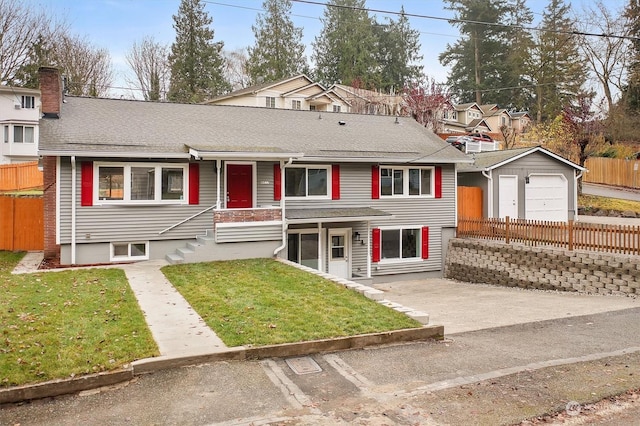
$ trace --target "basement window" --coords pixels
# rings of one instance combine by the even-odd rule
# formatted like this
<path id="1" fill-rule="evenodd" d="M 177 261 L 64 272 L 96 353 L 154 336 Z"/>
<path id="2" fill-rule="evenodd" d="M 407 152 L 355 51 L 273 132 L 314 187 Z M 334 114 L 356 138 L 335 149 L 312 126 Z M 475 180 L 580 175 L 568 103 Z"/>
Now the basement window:
<path id="1" fill-rule="evenodd" d="M 144 260 L 149 260 L 149 241 L 145 242 L 112 242 L 110 249 L 110 261 L 114 262 L 115 261 Z"/>

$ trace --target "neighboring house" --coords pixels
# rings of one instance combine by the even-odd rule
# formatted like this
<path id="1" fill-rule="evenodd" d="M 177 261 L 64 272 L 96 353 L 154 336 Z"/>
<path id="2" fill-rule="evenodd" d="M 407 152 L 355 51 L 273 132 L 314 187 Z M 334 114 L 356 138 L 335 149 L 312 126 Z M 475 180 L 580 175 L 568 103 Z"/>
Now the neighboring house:
<path id="1" fill-rule="evenodd" d="M 483 118 L 487 125 L 491 131 L 496 132 L 500 132 L 503 127 L 511 128 L 511 119 L 507 110 L 503 108 L 499 108 L 495 103 L 490 105 L 481 105 L 480 107 L 483 113 Z"/>
<path id="2" fill-rule="evenodd" d="M 0 126 L 2 130 L 2 142 L 0 152 L 0 164 L 22 163 L 38 159 L 38 145 L 39 133 L 38 124 L 40 117 L 40 90 L 8 86 L 0 86 Z"/>
<path id="3" fill-rule="evenodd" d="M 213 105 L 226 105 L 260 107 L 284 109 L 319 111 L 322 112 L 349 112 L 350 104 L 333 91 L 325 89 L 321 84 L 314 82 L 304 74 L 268 83 L 260 84 L 219 96 L 203 103 Z"/>
<path id="4" fill-rule="evenodd" d="M 341 84 L 335 83 L 329 89 L 338 94 L 341 98 L 346 100 L 350 104 L 350 109 L 348 112 L 364 114 L 387 115 L 401 115 L 403 100 L 402 96 L 358 88 Z"/>
<path id="5" fill-rule="evenodd" d="M 577 194 L 577 181 L 586 169 L 541 147 L 534 147 L 477 153 L 473 154 L 474 164 L 461 164 L 458 170 L 458 186 L 482 187 L 483 197 L 483 216 L 491 218 L 520 218 L 524 219 L 566 222 L 577 218 L 578 199 Z"/>
<path id="6" fill-rule="evenodd" d="M 42 87 L 44 105 L 51 105 L 41 123 L 41 149 L 45 178 L 45 256 L 59 256 L 62 264 L 89 264 L 165 258 L 172 262 L 279 256 L 347 279 L 380 280 L 398 274 L 441 275 L 447 241 L 454 236 L 456 225 L 456 165 L 472 161 L 410 118 L 243 107 L 143 102 L 139 101 L 67 97 L 63 105 L 58 84 Z"/>
<path id="7" fill-rule="evenodd" d="M 527 111 L 519 111 L 515 112 L 508 112 L 511 119 L 511 127 L 519 134 L 525 133 L 528 129 L 532 121 L 531 117 Z"/>
<path id="8" fill-rule="evenodd" d="M 475 103 L 463 104 L 453 105 L 453 111 L 448 111 L 443 119 L 444 123 L 443 124 L 444 133 L 460 133 L 477 132 L 484 133 L 492 131 L 488 124 L 484 119 L 482 109 Z"/>

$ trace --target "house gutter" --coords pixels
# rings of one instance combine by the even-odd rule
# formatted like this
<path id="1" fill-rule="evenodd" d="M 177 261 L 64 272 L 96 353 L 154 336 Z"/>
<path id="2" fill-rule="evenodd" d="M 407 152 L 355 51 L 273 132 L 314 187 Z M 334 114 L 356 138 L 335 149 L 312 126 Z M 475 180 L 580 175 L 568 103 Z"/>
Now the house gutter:
<path id="1" fill-rule="evenodd" d="M 488 195 L 487 216 L 490 218 L 494 217 L 493 214 L 493 202 L 494 204 L 493 195 L 493 189 L 492 170 L 486 170 L 486 169 L 482 171 L 482 175 L 486 177 L 488 181 Z"/>
<path id="2" fill-rule="evenodd" d="M 71 158 L 71 166 L 72 194 L 71 198 L 72 202 L 71 209 L 71 264 L 74 265 L 76 264 L 76 198 L 77 194 L 76 179 L 76 158 L 74 154 Z"/>
<path id="3" fill-rule="evenodd" d="M 281 205 L 282 227 L 282 244 L 274 250 L 273 254 L 275 258 L 286 246 L 287 240 L 287 224 L 285 214 L 286 208 L 285 185 L 284 170 L 287 166 L 291 165 L 293 161 L 293 157 L 291 156 L 285 165 L 282 160 L 280 161 L 281 177 L 280 181 L 281 189 Z"/>

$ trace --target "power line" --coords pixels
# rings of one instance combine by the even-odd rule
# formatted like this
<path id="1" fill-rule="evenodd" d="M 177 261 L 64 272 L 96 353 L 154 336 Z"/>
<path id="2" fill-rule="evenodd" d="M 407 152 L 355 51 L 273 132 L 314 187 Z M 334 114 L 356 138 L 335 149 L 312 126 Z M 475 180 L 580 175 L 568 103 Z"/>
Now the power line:
<path id="1" fill-rule="evenodd" d="M 417 18 L 468 24 L 481 25 L 515 29 L 553 33 L 579 36 L 624 39 L 634 41 L 640 41 L 640 37 L 634 37 L 625 35 L 607 34 L 601 34 L 572 30 L 565 30 L 543 29 L 535 27 L 528 27 L 519 25 L 495 23 L 487 22 L 483 21 L 467 20 L 455 18 L 448 18 L 426 15 L 403 12 L 397 12 L 379 9 L 363 8 L 352 6 L 330 4 L 311 0 L 290 0 L 294 2 L 329 7 L 351 10 L 362 11 L 369 13 L 378 13 Z"/>

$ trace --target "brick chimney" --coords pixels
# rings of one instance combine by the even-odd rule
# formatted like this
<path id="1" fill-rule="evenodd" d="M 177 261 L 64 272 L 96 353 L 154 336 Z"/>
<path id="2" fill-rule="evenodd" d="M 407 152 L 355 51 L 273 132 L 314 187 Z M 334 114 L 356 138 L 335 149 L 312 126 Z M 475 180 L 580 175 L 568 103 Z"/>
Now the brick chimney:
<path id="1" fill-rule="evenodd" d="M 63 87 L 61 77 L 58 68 L 50 67 L 39 67 L 39 76 L 41 95 L 41 103 L 42 107 L 41 111 L 43 114 L 44 118 L 59 118 L 61 112 L 63 92 L 62 93 Z"/>

